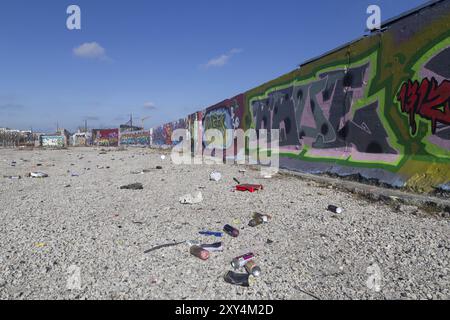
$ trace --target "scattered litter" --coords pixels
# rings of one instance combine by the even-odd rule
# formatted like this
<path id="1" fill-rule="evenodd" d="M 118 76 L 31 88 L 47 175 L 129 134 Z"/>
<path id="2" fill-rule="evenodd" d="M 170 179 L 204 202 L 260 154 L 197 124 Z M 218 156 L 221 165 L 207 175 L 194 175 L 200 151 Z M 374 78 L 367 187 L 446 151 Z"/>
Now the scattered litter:
<path id="1" fill-rule="evenodd" d="M 34 245 L 38 248 L 42 248 L 46 246 L 46 244 L 44 243 L 37 243 Z"/>
<path id="2" fill-rule="evenodd" d="M 18 180 L 23 178 L 20 176 L 2 176 L 5 178 L 13 180 Z"/>
<path id="3" fill-rule="evenodd" d="M 65 185 L 65 188 L 70 188 L 71 187 L 70 183 L 69 185 Z"/>
<path id="4" fill-rule="evenodd" d="M 245 169 L 241 169 L 240 171 L 239 169 L 239 173 L 243 173 L 242 174 L 246 173 L 246 170 Z"/>
<path id="5" fill-rule="evenodd" d="M 209 251 L 198 246 L 192 246 L 190 249 L 190 253 L 198 258 L 202 260 L 208 260 L 208 259 L 210 255 Z"/>
<path id="6" fill-rule="evenodd" d="M 200 241 L 194 240 L 189 240 L 185 242 L 187 245 L 191 247 L 192 246 L 198 246 L 200 245 Z"/>
<path id="7" fill-rule="evenodd" d="M 234 219 L 233 222 L 235 225 L 240 225 L 241 224 L 241 220 L 239 219 Z"/>
<path id="8" fill-rule="evenodd" d="M 255 191 L 263 190 L 263 186 L 261 185 L 243 184 L 241 185 L 237 185 L 236 188 L 237 191 L 244 191 L 242 192 L 248 191 L 252 193 L 257 192 Z"/>
<path id="9" fill-rule="evenodd" d="M 269 239 L 267 239 L 266 243 L 269 244 L 269 245 L 274 243 L 275 242 Z"/>
<path id="10" fill-rule="evenodd" d="M 186 243 L 186 241 L 182 241 L 184 242 L 178 242 L 167 244 L 160 245 L 152 248 L 143 252 L 146 254 L 160 249 L 169 247 L 178 246 L 178 245 Z"/>
<path id="11" fill-rule="evenodd" d="M 164 168 L 161 166 L 156 166 L 157 171 L 158 170 L 162 170 Z"/>
<path id="12" fill-rule="evenodd" d="M 272 176 L 270 175 L 266 175 L 262 178 L 267 179 L 272 179 Z"/>
<path id="13" fill-rule="evenodd" d="M 219 182 L 221 180 L 222 176 L 220 172 L 217 172 L 215 171 L 210 174 L 210 180 L 212 181 Z"/>
<path id="14" fill-rule="evenodd" d="M 37 167 L 41 167 L 42 165 L 43 164 L 40 163 L 36 164 Z"/>
<path id="15" fill-rule="evenodd" d="M 227 224 L 227 225 L 224 226 L 224 231 L 229 235 L 235 238 L 239 236 L 239 230 L 238 230 L 235 228 Z"/>
<path id="16" fill-rule="evenodd" d="M 41 172 L 31 172 L 30 175 L 31 178 L 44 178 L 48 177 L 48 174 Z"/>
<path id="17" fill-rule="evenodd" d="M 232 271 L 229 271 L 224 277 L 225 282 L 229 283 L 230 284 L 237 285 L 245 287 L 249 287 L 254 285 L 256 281 L 255 277 L 252 275 L 247 274 L 249 273 L 236 273 Z"/>
<path id="18" fill-rule="evenodd" d="M 237 178 L 233 178 L 233 179 L 239 186 L 241 184 L 239 180 Z"/>
<path id="19" fill-rule="evenodd" d="M 201 192 L 197 192 L 192 195 L 193 194 L 188 194 L 181 197 L 180 198 L 179 200 L 181 204 L 194 204 L 201 203 L 203 200 L 203 196 Z"/>
<path id="20" fill-rule="evenodd" d="M 140 183 L 132 183 L 134 184 L 124 185 L 126 186 L 121 186 L 120 189 L 125 190 L 123 189 L 128 190 L 141 190 L 143 189 L 143 185 Z"/>
<path id="21" fill-rule="evenodd" d="M 255 227 L 262 224 L 267 223 L 271 220 L 272 217 L 270 215 L 266 215 L 258 213 L 255 213 L 252 220 L 250 220 L 249 225 L 251 227 Z"/>
<path id="22" fill-rule="evenodd" d="M 246 262 L 245 266 L 244 266 L 248 274 L 252 275 L 255 277 L 259 277 L 261 274 L 261 270 L 259 266 L 253 260 Z"/>
<path id="23" fill-rule="evenodd" d="M 223 233 L 221 232 L 206 231 L 202 231 L 200 232 L 199 233 L 199 234 L 207 236 L 222 237 L 223 235 Z"/>
<path id="24" fill-rule="evenodd" d="M 334 213 L 341 214 L 343 211 L 343 209 L 339 207 L 333 205 L 329 205 L 328 208 L 328 210 Z"/>
<path id="25" fill-rule="evenodd" d="M 166 156 L 165 155 L 161 155 L 161 160 L 165 160 L 166 158 Z"/>
<path id="26" fill-rule="evenodd" d="M 131 174 L 137 175 L 138 174 L 144 174 L 144 172 L 142 171 L 131 171 Z"/>
<path id="27" fill-rule="evenodd" d="M 247 253 L 247 254 L 234 258 L 231 263 L 231 266 L 236 270 L 240 268 L 244 267 L 247 262 L 254 260 L 255 257 L 253 253 Z"/>
<path id="28" fill-rule="evenodd" d="M 79 174 L 74 172 L 71 172 L 71 177 L 79 177 Z"/>
<path id="29" fill-rule="evenodd" d="M 200 247 L 209 252 L 223 252 L 224 249 L 222 241 L 217 243 L 211 244 L 204 244 L 200 245 Z"/>

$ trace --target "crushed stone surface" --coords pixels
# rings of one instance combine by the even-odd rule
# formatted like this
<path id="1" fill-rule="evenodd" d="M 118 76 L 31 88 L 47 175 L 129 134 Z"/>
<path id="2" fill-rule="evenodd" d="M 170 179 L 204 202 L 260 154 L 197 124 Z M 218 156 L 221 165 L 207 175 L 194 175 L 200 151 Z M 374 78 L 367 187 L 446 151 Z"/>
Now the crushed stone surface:
<path id="1" fill-rule="evenodd" d="M 450 229 L 449 220 L 412 214 L 407 210 L 395 210 L 382 203 L 370 202 L 349 193 L 294 177 L 276 175 L 271 179 L 263 179 L 258 171 L 247 168 L 246 173 L 238 172 L 245 167 L 234 165 L 174 165 L 168 156 L 162 161 L 161 151 L 147 149 L 109 150 L 105 153 L 99 148 L 73 148 L 66 150 L 45 150 L 23 151 L 7 149 L 0 150 L 0 299 L 263 299 L 450 299 L 450 293 Z M 248 288 L 230 285 L 223 280 L 233 258 L 252 251 L 262 271 L 254 286 Z M 223 240 L 225 250 L 221 253 L 212 253 L 208 261 L 202 261 L 191 255 L 187 244 L 168 247 L 145 254 L 146 250 L 155 246 L 194 239 L 208 244 Z M 226 235 L 221 238 L 201 236 L 199 230 L 220 231 L 226 223 L 240 229 L 240 236 L 236 239 Z M 244 183 L 263 184 L 264 190 L 255 193 L 232 192 L 235 183 L 233 177 Z M 247 225 L 254 212 L 270 214 L 274 217 L 269 223 L 252 228 Z M 179 200 L 183 195 L 202 192 L 203 202 L 193 205 L 182 205 Z M 50 177 L 41 179 L 25 177 L 31 171 L 46 172 Z M 141 182 L 144 190 L 120 190 L 121 186 Z M 330 204 L 344 208 L 342 215 L 326 211 Z M 213 170 L 221 173 L 221 181 L 209 181 Z M 15 180 L 2 177 L 20 175 L 23 179 Z"/>

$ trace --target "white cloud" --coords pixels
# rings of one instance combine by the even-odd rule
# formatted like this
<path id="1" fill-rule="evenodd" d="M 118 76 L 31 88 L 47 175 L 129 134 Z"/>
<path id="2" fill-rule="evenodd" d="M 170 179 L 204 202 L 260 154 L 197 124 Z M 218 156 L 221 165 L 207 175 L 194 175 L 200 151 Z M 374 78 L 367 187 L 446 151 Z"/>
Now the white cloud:
<path id="1" fill-rule="evenodd" d="M 89 43 L 85 43 L 73 49 L 73 54 L 78 57 L 80 58 L 91 59 L 97 59 L 106 61 L 111 59 L 106 55 L 106 50 L 100 45 L 96 42 L 93 42 Z"/>
<path id="2" fill-rule="evenodd" d="M 227 53 L 221 55 L 215 58 L 209 60 L 204 66 L 205 68 L 218 67 L 222 67 L 226 65 L 233 56 L 242 52 L 242 49 L 238 49 L 234 48 Z"/>
<path id="3" fill-rule="evenodd" d="M 152 102 L 145 102 L 143 106 L 145 110 L 146 109 L 148 110 L 152 110 L 156 109 L 156 105 Z"/>

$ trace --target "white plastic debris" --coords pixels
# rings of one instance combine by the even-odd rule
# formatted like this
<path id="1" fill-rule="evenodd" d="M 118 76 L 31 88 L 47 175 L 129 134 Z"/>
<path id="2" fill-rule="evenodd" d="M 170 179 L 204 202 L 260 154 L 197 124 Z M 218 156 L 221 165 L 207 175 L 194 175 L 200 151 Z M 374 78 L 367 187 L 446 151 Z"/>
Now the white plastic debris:
<path id="1" fill-rule="evenodd" d="M 30 175 L 30 177 L 35 178 L 44 178 L 48 177 L 48 174 L 41 172 L 31 172 Z"/>
<path id="2" fill-rule="evenodd" d="M 210 175 L 210 179 L 211 181 L 215 181 L 217 182 L 221 180 L 222 176 L 220 172 L 215 172 L 217 171 L 213 172 Z"/>
<path id="3" fill-rule="evenodd" d="M 180 198 L 179 200 L 181 204 L 194 204 L 201 203 L 203 200 L 203 196 L 201 192 L 197 192 L 193 194 L 188 194 L 181 197 Z"/>
<path id="4" fill-rule="evenodd" d="M 165 160 L 166 158 L 166 156 L 165 155 L 161 155 L 161 160 Z"/>

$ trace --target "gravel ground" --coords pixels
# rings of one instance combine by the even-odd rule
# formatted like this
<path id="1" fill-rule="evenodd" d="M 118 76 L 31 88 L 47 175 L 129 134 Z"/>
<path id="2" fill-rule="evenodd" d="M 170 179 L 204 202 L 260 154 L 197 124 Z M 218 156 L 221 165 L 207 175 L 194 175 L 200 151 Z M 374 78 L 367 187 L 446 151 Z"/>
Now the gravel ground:
<path id="1" fill-rule="evenodd" d="M 240 166 L 176 166 L 169 159 L 161 160 L 159 151 L 146 149 L 112 150 L 102 155 L 100 149 L 79 148 L 59 151 L 34 151 L 0 150 L 0 299 L 295 299 L 450 299 L 449 262 L 450 253 L 449 220 L 410 214 L 405 210 L 396 211 L 381 203 L 371 203 L 354 195 L 289 176 L 276 176 L 269 180 L 263 180 L 257 171 L 247 169 L 246 174 L 239 173 Z M 190 255 L 186 244 L 144 254 L 150 247 L 175 241 L 196 240 L 211 243 L 217 239 L 199 236 L 201 229 L 220 231 L 225 223 L 233 224 L 242 230 L 239 238 L 223 237 L 224 253 L 214 253 L 208 261 L 202 261 Z M 252 288 L 232 286 L 224 282 L 223 275 L 230 269 L 231 258 L 253 251 L 263 273 Z M 254 194 L 231 191 L 234 176 L 244 182 L 264 184 L 264 190 Z M 253 212 L 269 213 L 274 217 L 270 223 L 254 228 L 246 226 Z M 180 196 L 201 190 L 204 202 L 194 205 L 179 204 Z M 23 176 L 35 170 L 49 173 L 49 178 L 33 179 Z M 120 186 L 137 182 L 144 184 L 144 190 L 119 190 Z M 346 208 L 343 214 L 334 214 L 326 210 L 329 204 L 336 204 Z M 224 178 L 218 182 L 209 181 L 209 172 L 219 170 Z M 381 279 L 381 291 L 367 284 L 368 278 Z M 131 171 L 153 168 L 162 165 L 164 170 L 152 170 L 144 174 L 131 174 Z M 73 287 L 74 282 L 69 281 L 80 270 L 81 288 Z M 2 176 L 22 175 L 22 180 L 10 180 Z M 377 265 L 381 270 L 380 276 L 372 273 Z M 67 170 L 78 173 L 79 177 L 72 177 Z"/>

